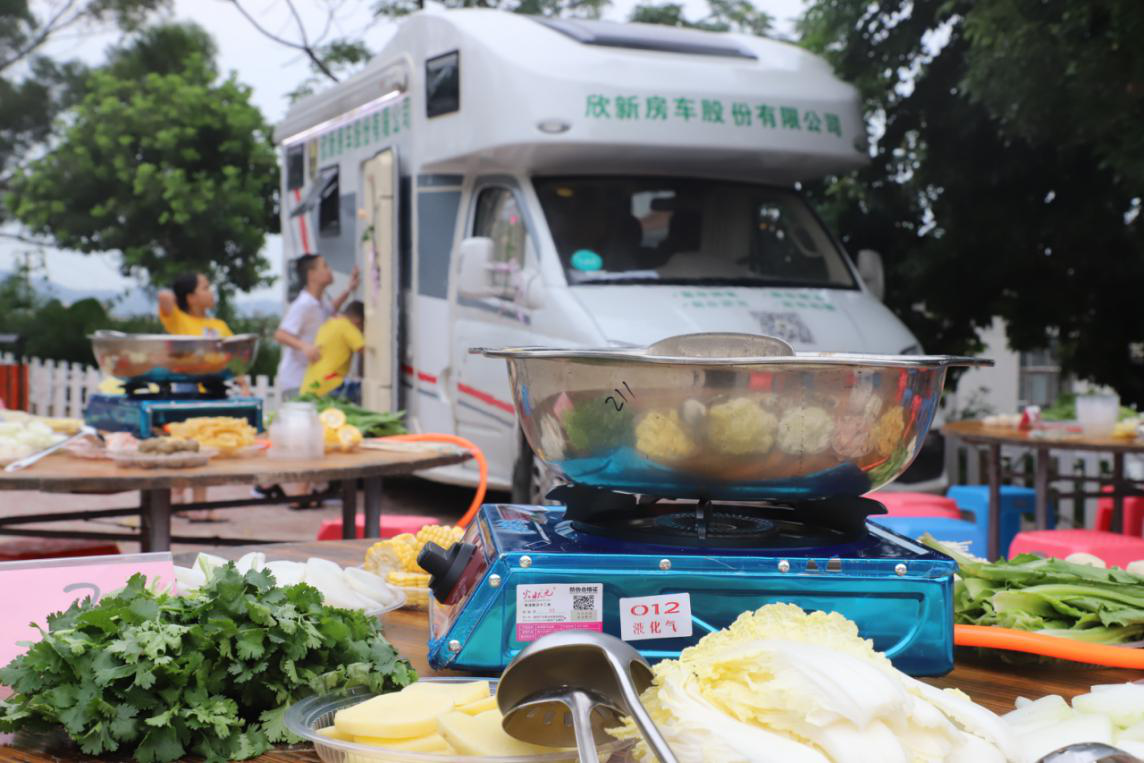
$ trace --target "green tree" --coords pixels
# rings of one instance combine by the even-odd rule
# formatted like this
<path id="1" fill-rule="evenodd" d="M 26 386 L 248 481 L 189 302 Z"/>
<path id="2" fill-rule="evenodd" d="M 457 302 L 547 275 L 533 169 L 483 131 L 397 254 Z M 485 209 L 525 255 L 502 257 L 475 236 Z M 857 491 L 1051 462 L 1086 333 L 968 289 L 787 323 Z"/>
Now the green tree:
<path id="1" fill-rule="evenodd" d="M 860 0 L 814 0 L 801 24 L 804 44 L 829 58 L 842 78 L 857 85 L 873 128 L 872 161 L 865 169 L 814 188 L 851 251 L 869 247 L 882 252 L 887 266 L 888 304 L 933 352 L 961 352 L 979 349 L 977 329 L 1002 316 L 1013 349 L 1033 351 L 1057 341 L 1067 370 L 1116 387 L 1127 400 L 1144 403 L 1144 375 L 1134 359 L 1144 339 L 1144 315 L 1137 309 L 1139 284 L 1144 282 L 1144 237 L 1137 215 L 1142 194 L 1140 136 L 1105 127 L 1103 112 L 1086 116 L 1081 91 L 1116 93 L 1115 114 L 1140 114 L 1140 45 L 1128 45 L 1144 24 L 1144 5 L 1106 1 L 1081 4 L 1052 0 L 904 0 L 876 5 Z M 1120 50 L 1105 50 L 1118 35 L 1097 21 L 1112 19 L 1128 36 Z M 1054 39 L 1067 40 L 1050 67 L 1043 47 Z M 1058 100 L 1061 82 L 1078 100 Z M 1045 102 L 1060 110 L 1049 117 Z"/>
<path id="2" fill-rule="evenodd" d="M 78 63 L 54 61 L 40 54 L 41 48 L 61 33 L 91 32 L 104 28 L 134 29 L 155 11 L 169 6 L 169 0 L 74 0 L 65 3 L 41 4 L 37 13 L 28 0 L 0 0 L 0 195 L 6 189 L 12 173 L 21 161 L 50 137 L 55 116 L 76 98 L 83 80 L 84 67 Z M 0 203 L 0 223 L 8 217 Z"/>
<path id="3" fill-rule="evenodd" d="M 373 54 L 361 39 L 347 36 L 329 38 L 332 29 L 340 28 L 337 17 L 341 4 L 340 0 L 319 0 L 325 7 L 327 16 L 324 29 L 316 35 L 309 31 L 292 0 L 285 1 L 294 23 L 293 33 L 272 31 L 239 0 L 224 0 L 235 8 L 259 33 L 278 44 L 299 52 L 308 59 L 311 75 L 287 95 L 291 102 L 314 93 L 323 82 L 338 82 L 345 76 L 352 73 L 368 62 Z"/>
<path id="4" fill-rule="evenodd" d="M 1037 143 L 1054 143 L 1073 149 L 1089 149 L 1101 163 L 1139 184 L 1144 183 L 1144 76 L 1144 9 L 1137 0 L 1103 0 L 1081 3 L 1064 0 L 982 0 L 965 19 L 964 29 L 972 52 L 967 61 L 965 88 L 970 97 L 986 106 L 1007 131 Z"/>
<path id="5" fill-rule="evenodd" d="M 110 53 L 108 65 L 90 74 L 85 95 L 71 113 L 56 145 L 14 178 L 8 200 L 15 216 L 32 232 L 50 237 L 59 246 L 84 252 L 120 252 L 123 273 L 147 276 L 152 284 L 164 284 L 181 271 L 196 270 L 208 273 L 223 295 L 269 283 L 268 268 L 260 253 L 267 233 L 276 230 L 277 163 L 268 125 L 250 101 L 250 91 L 232 76 L 221 80 L 214 61 L 214 47 L 206 33 L 191 24 L 148 27 L 127 45 Z M 178 51 L 178 58 L 164 56 L 168 50 Z"/>

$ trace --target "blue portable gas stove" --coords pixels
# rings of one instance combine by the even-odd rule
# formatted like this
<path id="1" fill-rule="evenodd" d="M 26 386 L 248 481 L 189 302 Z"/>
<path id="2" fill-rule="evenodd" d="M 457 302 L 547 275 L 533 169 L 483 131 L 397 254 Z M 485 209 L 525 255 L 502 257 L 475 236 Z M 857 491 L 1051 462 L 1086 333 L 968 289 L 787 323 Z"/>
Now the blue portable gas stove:
<path id="1" fill-rule="evenodd" d="M 429 544 L 419 560 L 432 575 L 429 657 L 431 667 L 493 673 L 501 671 L 528 642 L 554 630 L 583 629 L 602 631 L 628 640 L 650 660 L 674 657 L 708 633 L 729 626 L 740 614 L 770 603 L 789 602 L 808 610 L 837 611 L 857 623 L 860 631 L 901 670 L 914 675 L 942 675 L 953 668 L 952 588 L 956 564 L 949 558 L 866 521 L 867 517 L 886 512 L 875 500 L 850 496 L 782 503 L 660 502 L 573 484 L 550 494 L 564 506 L 484 505 L 461 541 L 446 551 Z"/>
<path id="2" fill-rule="evenodd" d="M 262 399 L 254 397 L 232 397 L 228 395 L 225 376 L 201 376 L 168 374 L 159 379 L 152 375 L 127 379 L 124 383 L 124 395 L 91 394 L 84 413 L 85 423 L 100 430 L 129 432 L 139 438 L 148 438 L 161 433 L 164 425 L 197 417 L 225 416 L 245 419 L 260 432 L 263 427 Z"/>

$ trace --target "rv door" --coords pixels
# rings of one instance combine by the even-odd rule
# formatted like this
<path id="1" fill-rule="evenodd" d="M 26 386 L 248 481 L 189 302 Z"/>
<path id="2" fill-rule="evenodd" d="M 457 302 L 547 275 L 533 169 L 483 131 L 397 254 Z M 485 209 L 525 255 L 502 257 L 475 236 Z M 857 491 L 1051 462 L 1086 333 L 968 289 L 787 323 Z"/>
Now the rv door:
<path id="1" fill-rule="evenodd" d="M 396 150 L 390 147 L 362 164 L 362 200 L 365 219 L 360 251 L 365 309 L 365 347 L 363 353 L 363 406 L 382 411 L 393 410 L 397 407 L 398 371 L 396 338 L 398 317 L 398 194 L 399 182 Z"/>
<path id="2" fill-rule="evenodd" d="M 484 451 L 489 467 L 491 484 L 509 485 L 520 440 L 505 361 L 470 354 L 467 348 L 479 346 L 524 346 L 536 343 L 531 325 L 537 308 L 528 302 L 526 285 L 537 272 L 533 238 L 523 197 L 513 184 L 493 180 L 478 184 L 471 197 L 465 232 L 452 268 L 451 309 L 451 365 L 457 372 L 453 391 L 455 432 L 473 441 Z"/>

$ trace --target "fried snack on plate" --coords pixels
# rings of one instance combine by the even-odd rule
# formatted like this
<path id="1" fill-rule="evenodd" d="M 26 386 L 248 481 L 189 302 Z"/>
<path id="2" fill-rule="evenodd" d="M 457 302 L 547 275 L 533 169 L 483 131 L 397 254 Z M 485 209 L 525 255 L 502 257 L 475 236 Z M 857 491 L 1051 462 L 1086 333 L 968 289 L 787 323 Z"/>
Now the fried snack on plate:
<path id="1" fill-rule="evenodd" d="M 218 450 L 220 455 L 233 456 L 243 449 L 253 445 L 257 434 L 256 430 L 244 419 L 233 417 L 197 417 L 169 424 L 167 428 L 172 436 L 183 439 L 194 440 L 204 447 Z"/>

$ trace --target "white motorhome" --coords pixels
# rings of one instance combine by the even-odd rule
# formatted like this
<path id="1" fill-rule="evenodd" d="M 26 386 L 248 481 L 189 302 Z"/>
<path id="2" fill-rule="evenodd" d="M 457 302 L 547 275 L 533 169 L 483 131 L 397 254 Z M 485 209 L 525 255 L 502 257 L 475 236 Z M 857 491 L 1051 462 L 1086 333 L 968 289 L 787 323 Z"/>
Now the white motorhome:
<path id="1" fill-rule="evenodd" d="M 282 221 L 286 259 L 320 252 L 343 280 L 360 264 L 367 339 L 363 362 L 363 403 L 378 409 L 405 409 L 411 430 L 455 433 L 479 444 L 489 459 L 491 486 L 514 489 L 517 499 L 535 498 L 540 478 L 514 419 L 505 364 L 467 353 L 471 346 L 537 345 L 566 346 L 642 345 L 675 334 L 703 331 L 740 331 L 778 335 L 800 350 L 910 353 L 919 351 L 915 337 L 879 302 L 880 262 L 865 252 L 861 274 L 797 192 L 797 182 L 859 167 L 866 159 L 864 125 L 855 89 L 835 78 L 826 62 L 793 45 L 749 36 L 600 21 L 560 20 L 476 9 L 418 12 L 404 20 L 385 49 L 355 77 L 296 104 L 275 132 L 284 154 Z M 477 478 L 472 464 L 438 471 L 441 480 L 468 484 Z"/>

